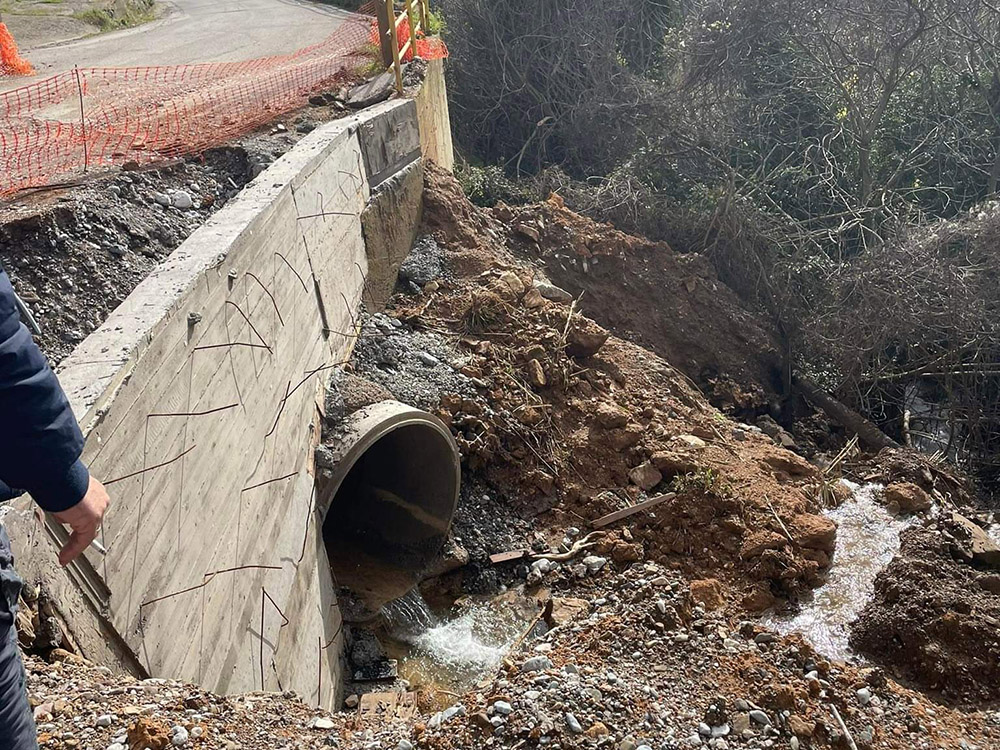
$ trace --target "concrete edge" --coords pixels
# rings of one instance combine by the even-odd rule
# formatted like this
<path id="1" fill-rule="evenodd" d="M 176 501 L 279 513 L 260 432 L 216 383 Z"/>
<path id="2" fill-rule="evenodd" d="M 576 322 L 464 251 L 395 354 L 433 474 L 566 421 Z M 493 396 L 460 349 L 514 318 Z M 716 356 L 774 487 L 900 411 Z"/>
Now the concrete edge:
<path id="1" fill-rule="evenodd" d="M 221 264 L 234 244 L 252 228 L 253 223 L 288 190 L 301 183 L 339 143 L 354 136 L 364 124 L 401 108 L 413 105 L 407 100 L 390 100 L 353 115 L 328 123 L 309 134 L 256 178 L 237 196 L 202 225 L 130 293 L 123 303 L 63 361 L 59 369 L 60 380 L 85 436 L 92 431 L 145 350 L 176 308 L 177 304 L 195 285 L 203 272 Z"/>

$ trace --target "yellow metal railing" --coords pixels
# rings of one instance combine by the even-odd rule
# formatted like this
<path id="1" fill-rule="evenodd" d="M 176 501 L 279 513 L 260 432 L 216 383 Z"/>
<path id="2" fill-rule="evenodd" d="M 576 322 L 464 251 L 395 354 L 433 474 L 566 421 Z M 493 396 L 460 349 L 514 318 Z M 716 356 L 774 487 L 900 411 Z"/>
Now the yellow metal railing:
<path id="1" fill-rule="evenodd" d="M 394 70 L 398 93 L 403 94 L 402 60 L 411 49 L 415 50 L 418 31 L 426 33 L 428 26 L 429 9 L 427 0 L 403 0 L 404 9 L 397 15 L 395 0 L 385 0 L 385 11 L 379 14 L 379 19 L 382 42 L 383 58 L 387 70 Z M 407 41 L 401 48 L 399 44 L 399 28 L 405 18 L 408 22 L 409 32 Z"/>

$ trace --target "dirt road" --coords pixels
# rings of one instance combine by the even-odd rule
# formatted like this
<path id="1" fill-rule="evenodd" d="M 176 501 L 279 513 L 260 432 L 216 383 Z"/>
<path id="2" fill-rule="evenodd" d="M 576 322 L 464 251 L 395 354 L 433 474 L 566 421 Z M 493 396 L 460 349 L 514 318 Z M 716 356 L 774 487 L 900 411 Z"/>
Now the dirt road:
<path id="1" fill-rule="evenodd" d="M 288 53 L 327 37 L 348 14 L 340 9 L 307 0 L 171 0 L 162 19 L 137 28 L 95 36 L 59 45 L 24 50 L 25 55 L 36 66 L 39 78 L 79 67 L 121 67 L 231 61 Z M 8 90 L 37 79 L 21 78 L 17 79 L 0 79 L 0 90 Z"/>

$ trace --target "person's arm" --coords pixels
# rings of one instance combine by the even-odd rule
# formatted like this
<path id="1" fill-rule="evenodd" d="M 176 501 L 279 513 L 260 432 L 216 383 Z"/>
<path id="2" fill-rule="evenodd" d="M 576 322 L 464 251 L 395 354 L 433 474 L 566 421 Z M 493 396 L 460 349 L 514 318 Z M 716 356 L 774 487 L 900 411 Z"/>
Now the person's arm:
<path id="1" fill-rule="evenodd" d="M 28 331 L 21 323 L 10 281 L 6 273 L 0 268 L 0 480 L 12 489 L 29 492 L 37 504 L 73 529 L 71 538 L 60 554 L 60 562 L 65 565 L 82 553 L 95 538 L 108 503 L 107 495 L 102 485 L 90 476 L 86 467 L 80 460 L 84 442 L 78 425 L 61 386 Z"/>

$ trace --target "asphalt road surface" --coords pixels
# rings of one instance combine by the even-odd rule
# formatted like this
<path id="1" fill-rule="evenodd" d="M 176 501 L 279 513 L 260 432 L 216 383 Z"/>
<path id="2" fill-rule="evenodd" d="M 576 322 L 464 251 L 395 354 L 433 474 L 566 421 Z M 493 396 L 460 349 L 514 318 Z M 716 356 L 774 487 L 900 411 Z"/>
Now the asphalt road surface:
<path id="1" fill-rule="evenodd" d="M 332 33 L 349 14 L 343 10 L 308 0 L 169 0 L 163 18 L 137 28 L 98 35 L 75 41 L 24 51 L 39 74 L 33 78 L 0 79 L 0 90 L 7 90 L 74 67 L 122 67 L 183 64 L 201 62 L 227 62 L 288 53 L 322 40 Z"/>

